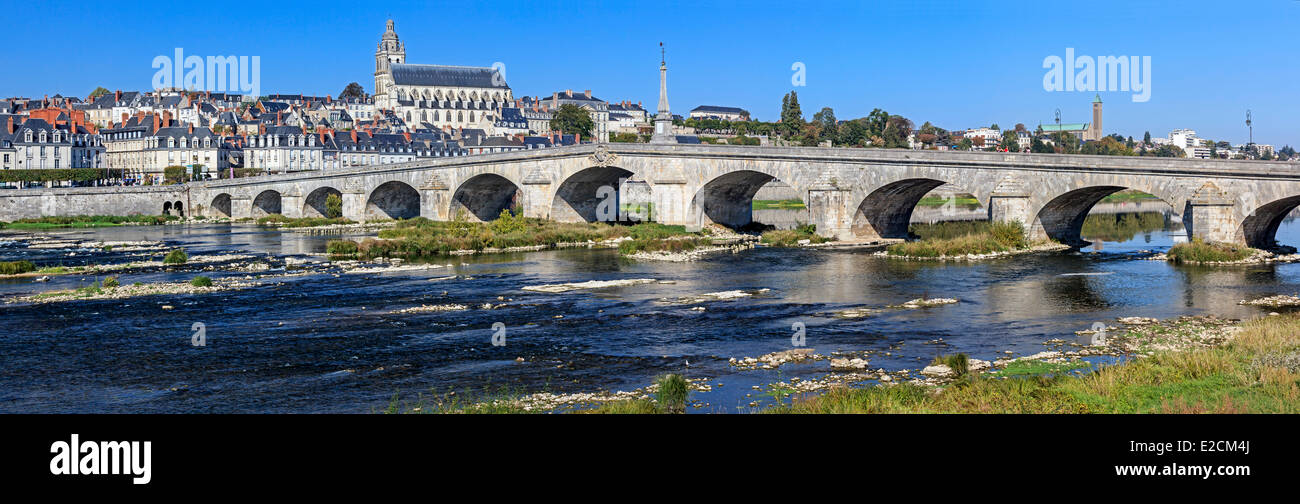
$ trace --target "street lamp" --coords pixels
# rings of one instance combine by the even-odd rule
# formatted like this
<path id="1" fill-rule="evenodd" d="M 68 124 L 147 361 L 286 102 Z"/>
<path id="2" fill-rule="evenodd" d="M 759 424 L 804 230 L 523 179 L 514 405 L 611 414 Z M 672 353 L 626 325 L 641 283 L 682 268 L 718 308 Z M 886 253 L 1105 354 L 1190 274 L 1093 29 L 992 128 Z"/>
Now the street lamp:
<path id="1" fill-rule="evenodd" d="M 1056 147 L 1059 148 L 1061 153 L 1064 153 L 1064 147 L 1061 140 L 1061 113 L 1059 108 L 1056 108 L 1054 114 L 1054 118 L 1056 126 Z"/>

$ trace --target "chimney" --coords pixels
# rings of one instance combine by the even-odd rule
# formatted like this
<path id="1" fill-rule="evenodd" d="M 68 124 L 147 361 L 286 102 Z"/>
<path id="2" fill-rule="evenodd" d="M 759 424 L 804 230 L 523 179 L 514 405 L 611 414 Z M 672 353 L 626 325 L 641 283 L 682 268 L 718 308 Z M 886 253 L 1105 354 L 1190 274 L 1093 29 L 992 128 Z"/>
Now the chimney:
<path id="1" fill-rule="evenodd" d="M 116 90 L 118 91 L 115 91 L 115 102 L 121 100 L 122 93 L 120 90 Z"/>
<path id="2" fill-rule="evenodd" d="M 573 94 L 572 90 L 570 89 L 566 89 L 565 91 L 566 97 L 571 98 L 572 98 Z"/>
<path id="3" fill-rule="evenodd" d="M 350 133 L 351 139 L 354 144 L 358 141 L 357 131 L 354 129 L 350 131 Z"/>
<path id="4" fill-rule="evenodd" d="M 589 99 L 590 99 L 592 95 L 592 91 L 589 89 L 584 91 L 584 96 Z"/>
<path id="5" fill-rule="evenodd" d="M 152 122 L 153 127 L 152 132 L 156 132 L 159 128 L 159 116 L 153 113 L 152 117 L 153 121 Z"/>
<path id="6" fill-rule="evenodd" d="M 163 123 L 164 127 L 170 126 L 171 119 L 171 115 L 170 111 L 163 111 L 163 117 L 162 115 Z"/>
<path id="7" fill-rule="evenodd" d="M 124 111 L 121 115 L 122 122 L 121 120 L 122 127 L 123 125 L 124 127 L 129 118 L 129 114 L 125 112 Z"/>
<path id="8" fill-rule="evenodd" d="M 14 134 L 15 128 L 13 121 L 13 117 L 11 116 L 6 119 L 7 124 L 6 127 L 8 134 Z"/>
<path id="9" fill-rule="evenodd" d="M 192 124 L 190 124 L 187 129 L 188 133 L 186 134 L 193 134 L 194 130 L 194 128 Z"/>
<path id="10" fill-rule="evenodd" d="M 409 143 L 411 140 L 411 136 L 409 132 L 405 131 L 402 133 L 404 137 L 406 142 Z"/>

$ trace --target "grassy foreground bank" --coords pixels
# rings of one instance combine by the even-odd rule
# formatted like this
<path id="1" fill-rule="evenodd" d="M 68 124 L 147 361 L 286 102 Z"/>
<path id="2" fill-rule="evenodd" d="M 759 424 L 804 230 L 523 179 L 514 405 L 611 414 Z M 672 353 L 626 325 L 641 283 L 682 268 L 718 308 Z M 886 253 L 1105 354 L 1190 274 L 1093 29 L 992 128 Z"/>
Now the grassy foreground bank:
<path id="1" fill-rule="evenodd" d="M 702 245 L 709 240 L 700 233 L 687 233 L 683 226 L 672 226 L 646 222 L 630 225 L 615 225 L 603 223 L 564 223 L 518 216 L 504 210 L 498 218 L 490 222 L 473 222 L 457 220 L 443 222 L 420 218 L 399 221 L 393 228 L 379 231 L 378 239 L 354 240 L 333 240 L 327 243 L 327 252 L 334 258 L 411 258 L 444 255 L 460 251 L 480 251 L 491 248 L 502 249 L 521 247 L 552 247 L 562 243 L 598 242 L 620 238 L 630 238 L 619 245 L 624 254 L 639 251 L 669 250 Z"/>
<path id="2" fill-rule="evenodd" d="M 803 398 L 769 411 L 778 413 L 1300 413 L 1300 315 L 1266 317 L 1247 322 L 1235 336 L 1222 346 L 1182 351 L 1167 350 L 1081 375 L 1064 374 L 1002 379 L 993 376 L 969 375 L 941 389 L 913 384 L 863 388 L 836 388 L 818 396 Z"/>

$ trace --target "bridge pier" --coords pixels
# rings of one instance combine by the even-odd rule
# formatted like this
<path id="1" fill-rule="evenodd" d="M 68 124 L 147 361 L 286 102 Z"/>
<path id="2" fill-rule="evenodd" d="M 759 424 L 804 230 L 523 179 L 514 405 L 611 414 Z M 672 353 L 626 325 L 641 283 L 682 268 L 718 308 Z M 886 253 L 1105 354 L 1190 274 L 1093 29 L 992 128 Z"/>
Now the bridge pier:
<path id="1" fill-rule="evenodd" d="M 346 188 L 342 191 L 343 217 L 356 222 L 362 222 L 366 220 L 366 206 L 367 208 L 366 194 L 360 190 L 351 188 Z"/>
<path id="2" fill-rule="evenodd" d="M 852 228 L 852 220 L 855 210 L 851 191 L 836 189 L 810 189 L 807 194 L 807 204 L 810 223 L 815 225 L 817 234 L 824 237 L 830 237 L 839 240 L 851 240 L 855 238 Z"/>
<path id="3" fill-rule="evenodd" d="M 989 211 L 989 218 L 991 222 L 1020 222 L 1024 228 L 1026 235 L 1032 239 L 1037 239 L 1031 234 L 1036 230 L 1044 236 L 1038 238 L 1046 238 L 1045 232 L 1039 227 L 1034 226 L 1035 216 L 1030 213 L 1030 194 L 1024 184 L 1011 176 L 1006 176 L 998 183 L 990 195 L 988 207 Z"/>
<path id="4" fill-rule="evenodd" d="M 448 190 L 444 188 L 421 188 L 419 192 L 421 197 L 420 206 L 420 215 L 431 220 L 439 221 L 444 220 L 448 220 L 442 213 L 441 209 L 446 208 L 449 203 L 450 194 Z"/>
<path id="5" fill-rule="evenodd" d="M 300 194 L 283 194 L 281 197 L 281 214 L 288 218 L 299 218 L 304 217 L 303 210 L 305 198 Z"/>
<path id="6" fill-rule="evenodd" d="M 656 180 L 652 185 L 651 195 L 653 203 L 655 221 L 666 225 L 684 225 L 687 231 L 699 231 L 703 226 L 703 222 L 688 222 L 688 211 L 687 207 L 691 204 L 692 196 L 688 191 L 684 180 Z"/>
<path id="7" fill-rule="evenodd" d="M 1207 182 L 1198 189 L 1188 201 L 1183 223 L 1189 231 L 1190 238 L 1199 238 L 1207 242 L 1232 243 L 1242 245 L 1246 244 L 1244 234 L 1238 233 L 1239 226 L 1235 216 L 1236 202 L 1214 184 Z"/>
<path id="8" fill-rule="evenodd" d="M 231 194 L 231 213 L 230 217 L 234 219 L 252 218 L 252 197 L 245 194 Z"/>
<path id="9" fill-rule="evenodd" d="M 547 197 L 550 192 L 551 184 L 549 180 L 532 180 L 524 179 L 520 188 L 521 193 L 519 203 L 521 204 L 524 217 L 547 219 L 551 217 L 551 203 Z"/>

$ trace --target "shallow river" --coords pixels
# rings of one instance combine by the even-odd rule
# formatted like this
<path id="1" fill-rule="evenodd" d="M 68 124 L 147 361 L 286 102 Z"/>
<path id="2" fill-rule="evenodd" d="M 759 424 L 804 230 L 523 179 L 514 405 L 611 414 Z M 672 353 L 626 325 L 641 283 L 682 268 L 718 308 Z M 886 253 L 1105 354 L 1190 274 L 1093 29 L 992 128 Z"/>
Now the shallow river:
<path id="1" fill-rule="evenodd" d="M 966 352 L 981 359 L 1042 351 L 1046 339 L 1075 337 L 1072 332 L 1122 316 L 1172 317 L 1191 313 L 1253 318 L 1264 312 L 1236 304 L 1241 299 L 1300 291 L 1300 264 L 1223 268 L 1183 267 L 1133 258 L 1138 251 L 1167 249 L 1182 229 L 1126 233 L 1081 252 L 1020 257 L 972 264 L 901 262 L 850 250 L 758 249 L 687 264 L 628 261 L 611 250 L 566 250 L 442 259 L 449 267 L 415 272 L 351 274 L 316 273 L 279 279 L 283 284 L 207 294 L 56 303 L 0 305 L 0 412 L 370 412 L 384 409 L 395 395 L 408 400 L 433 391 L 577 392 L 638 389 L 666 371 L 711 378 L 712 391 L 691 396 L 705 404 L 691 412 L 743 412 L 762 395 L 751 386 L 795 377 L 814 378 L 830 371 L 827 362 L 785 365 L 778 370 L 735 371 L 726 360 L 790 349 L 793 325 L 804 324 L 807 345 L 820 353 L 872 350 L 871 368 L 918 369 L 938 353 Z M 279 258 L 322 253 L 328 237 L 261 229 L 250 225 L 195 224 L 54 231 L 50 235 L 111 240 L 162 240 L 195 254 L 246 253 Z M 31 249 L 0 236 L 0 260 L 30 259 L 42 266 L 131 261 L 143 257 L 133 253 Z M 40 284 L 31 278 L 0 280 L 0 297 L 87 285 L 96 278 L 68 274 Z M 673 281 L 557 294 L 523 291 L 527 285 L 633 278 Z M 894 310 L 859 319 L 836 318 L 833 312 L 850 308 L 878 308 L 924 296 L 958 298 L 961 303 L 918 310 Z M 194 267 L 174 271 L 122 275 L 122 283 L 186 280 L 201 273 Z M 755 292 L 755 296 L 727 301 L 676 303 L 675 298 L 734 289 Z M 469 310 L 402 314 L 386 313 L 420 304 L 469 304 Z M 1300 223 L 1284 223 L 1278 241 L 1300 244 Z M 205 323 L 207 346 L 191 346 L 191 325 Z M 492 346 L 493 324 L 505 324 L 505 346 Z M 215 278 L 246 273 L 203 272 Z M 505 306 L 482 310 L 484 302 Z"/>

